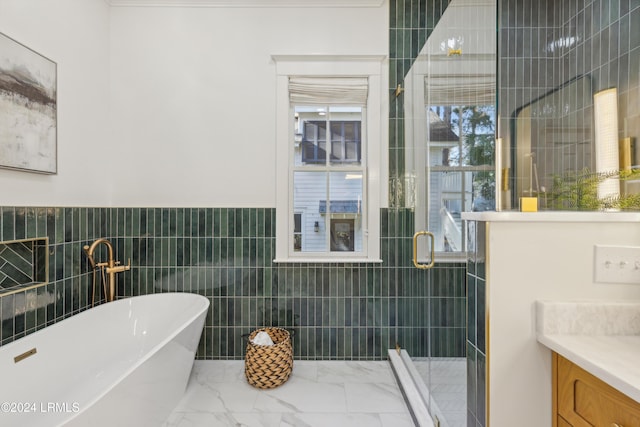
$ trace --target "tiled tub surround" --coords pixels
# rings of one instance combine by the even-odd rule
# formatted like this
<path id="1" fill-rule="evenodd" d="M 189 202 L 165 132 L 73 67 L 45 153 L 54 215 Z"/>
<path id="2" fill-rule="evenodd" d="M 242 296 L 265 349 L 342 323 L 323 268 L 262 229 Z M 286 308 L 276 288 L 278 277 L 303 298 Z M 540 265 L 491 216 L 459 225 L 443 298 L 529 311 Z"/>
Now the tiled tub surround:
<path id="1" fill-rule="evenodd" d="M 0 297 L 0 316 L 2 323 L 0 330 L 0 344 L 5 344 L 86 309 L 91 305 L 90 282 L 90 275 L 82 254 L 82 246 L 88 241 L 104 236 L 110 235 L 111 213 L 109 209 L 101 208 L 10 207 L 1 207 L 0 212 L 0 242 L 48 237 L 49 267 L 47 285 Z"/>
<path id="2" fill-rule="evenodd" d="M 48 281 L 48 238 L 40 239 L 22 239 L 9 242 L 0 243 L 0 290 L 4 289 L 25 288 L 36 285 L 40 283 L 44 283 Z"/>
<path id="3" fill-rule="evenodd" d="M 48 235 L 50 244 L 49 284 L 1 298 L 2 340 L 4 344 L 90 307 L 91 273 L 81 247 L 100 237 L 108 237 L 116 248 L 116 259 L 126 262 L 131 257 L 132 270 L 117 276 L 120 297 L 170 291 L 194 292 L 207 296 L 212 303 L 196 358 L 203 359 L 241 359 L 245 353 L 241 335 L 263 325 L 295 328 L 294 353 L 295 359 L 355 359 L 378 360 L 386 358 L 386 350 L 398 342 L 414 356 L 432 355 L 450 357 L 464 356 L 465 324 L 465 264 L 442 264 L 427 272 L 416 270 L 411 264 L 412 211 L 402 209 L 382 210 L 382 264 L 276 264 L 272 263 L 275 241 L 275 209 L 255 208 L 78 208 L 2 207 L 2 241 Z M 428 307 L 432 319 L 424 318 Z"/>

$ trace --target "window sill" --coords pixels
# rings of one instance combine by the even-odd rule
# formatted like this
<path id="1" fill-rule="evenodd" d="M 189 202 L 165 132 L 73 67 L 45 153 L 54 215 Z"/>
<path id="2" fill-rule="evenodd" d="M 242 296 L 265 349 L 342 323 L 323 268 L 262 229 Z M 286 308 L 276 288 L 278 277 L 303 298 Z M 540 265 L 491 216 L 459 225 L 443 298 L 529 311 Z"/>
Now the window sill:
<path id="1" fill-rule="evenodd" d="M 276 263 L 323 263 L 327 264 L 332 263 L 344 264 L 357 263 L 362 263 L 381 264 L 383 261 L 380 259 L 358 258 L 289 258 L 285 259 L 274 259 L 273 262 Z"/>

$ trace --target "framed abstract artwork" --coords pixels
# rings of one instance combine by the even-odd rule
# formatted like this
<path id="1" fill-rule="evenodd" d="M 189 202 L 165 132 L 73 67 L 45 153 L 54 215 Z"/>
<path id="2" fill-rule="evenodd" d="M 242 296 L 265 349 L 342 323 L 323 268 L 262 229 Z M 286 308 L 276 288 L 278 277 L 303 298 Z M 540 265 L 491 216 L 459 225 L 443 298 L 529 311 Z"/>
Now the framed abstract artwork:
<path id="1" fill-rule="evenodd" d="M 57 174 L 57 64 L 0 32 L 0 167 L 49 174 Z"/>

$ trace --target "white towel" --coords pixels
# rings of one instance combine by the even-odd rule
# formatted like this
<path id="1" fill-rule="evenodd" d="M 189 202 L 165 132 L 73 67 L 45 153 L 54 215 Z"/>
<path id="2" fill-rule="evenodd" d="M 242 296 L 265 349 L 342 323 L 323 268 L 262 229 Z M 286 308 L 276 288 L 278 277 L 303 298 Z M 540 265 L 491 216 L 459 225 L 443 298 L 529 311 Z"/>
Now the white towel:
<path id="1" fill-rule="evenodd" d="M 274 345 L 273 341 L 268 333 L 264 331 L 259 331 L 252 340 L 252 343 L 259 345 L 270 346 Z"/>

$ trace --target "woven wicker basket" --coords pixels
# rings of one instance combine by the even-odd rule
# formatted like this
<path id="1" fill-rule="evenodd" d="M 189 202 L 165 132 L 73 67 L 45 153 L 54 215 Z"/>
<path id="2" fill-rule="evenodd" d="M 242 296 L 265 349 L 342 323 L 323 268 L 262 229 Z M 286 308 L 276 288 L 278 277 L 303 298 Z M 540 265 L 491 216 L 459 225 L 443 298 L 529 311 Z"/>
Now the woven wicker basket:
<path id="1" fill-rule="evenodd" d="M 293 365 L 293 352 L 291 342 L 291 336 L 288 330 L 272 327 L 255 330 L 249 334 L 246 351 L 245 362 L 245 375 L 249 384 L 262 389 L 267 389 L 276 387 L 286 382 L 291 373 Z M 259 331 L 264 331 L 268 333 L 274 343 L 272 346 L 258 345 L 253 343 L 252 340 Z"/>

